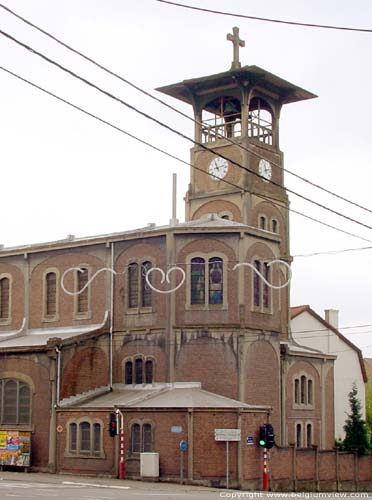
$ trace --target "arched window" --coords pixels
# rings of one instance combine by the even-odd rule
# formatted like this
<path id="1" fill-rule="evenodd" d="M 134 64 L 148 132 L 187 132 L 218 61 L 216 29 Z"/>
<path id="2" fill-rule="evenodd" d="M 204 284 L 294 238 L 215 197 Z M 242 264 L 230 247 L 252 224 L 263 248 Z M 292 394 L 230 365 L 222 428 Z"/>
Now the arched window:
<path id="1" fill-rule="evenodd" d="M 296 426 L 296 447 L 299 448 L 302 446 L 302 427 L 301 423 L 297 423 Z"/>
<path id="2" fill-rule="evenodd" d="M 151 262 L 147 261 L 142 264 L 141 281 L 141 306 L 144 307 L 151 307 L 152 305 L 152 292 L 151 287 L 147 284 L 146 279 L 146 275 L 149 270 L 153 267 Z M 151 278 L 151 274 L 150 273 L 149 280 L 151 284 L 150 276 Z"/>
<path id="3" fill-rule="evenodd" d="M 143 452 L 151 452 L 152 450 L 152 428 L 150 424 L 147 423 L 142 426 L 142 434 Z"/>
<path id="4" fill-rule="evenodd" d="M 0 320 L 7 320 L 9 319 L 10 311 L 10 279 L 6 277 L 4 277 L 0 279 Z"/>
<path id="5" fill-rule="evenodd" d="M 255 272 L 254 271 L 253 282 L 254 306 L 258 308 L 261 304 L 261 279 L 259 275 Z M 259 260 L 255 260 L 254 263 L 254 267 L 255 267 L 257 271 L 261 273 L 261 263 Z"/>
<path id="6" fill-rule="evenodd" d="M 142 384 L 143 382 L 143 362 L 142 358 L 137 358 L 135 361 L 135 383 L 138 384 Z"/>
<path id="7" fill-rule="evenodd" d="M 138 289 L 139 269 L 138 264 L 133 263 L 128 266 L 128 308 L 137 308 L 139 303 L 138 300 Z"/>
<path id="8" fill-rule="evenodd" d="M 131 426 L 131 452 L 134 453 L 139 453 L 141 450 L 141 427 L 140 425 L 136 423 Z"/>
<path id="9" fill-rule="evenodd" d="M 89 422 L 81 422 L 79 426 L 80 440 L 80 451 L 84 452 L 85 451 L 89 452 L 91 449 L 91 442 L 90 427 L 91 427 Z"/>
<path id="10" fill-rule="evenodd" d="M 214 257 L 209 259 L 209 304 L 223 304 L 223 260 L 218 257 Z"/>
<path id="11" fill-rule="evenodd" d="M 269 286 L 267 283 L 263 282 L 263 307 L 267 310 L 270 306 L 270 291 Z M 270 282 L 270 268 L 267 262 L 264 262 L 263 267 L 264 276 L 266 281 Z"/>
<path id="12" fill-rule="evenodd" d="M 69 427 L 69 451 L 72 452 L 76 452 L 77 450 L 77 424 L 75 423 L 71 423 Z"/>
<path id="13" fill-rule="evenodd" d="M 294 382 L 294 398 L 295 404 L 299 404 L 300 402 L 300 382 L 298 378 L 296 378 Z"/>
<path id="14" fill-rule="evenodd" d="M 276 219 L 272 219 L 271 222 L 271 230 L 273 233 L 277 233 L 278 231 L 278 221 Z"/>
<path id="15" fill-rule="evenodd" d="M 100 456 L 102 453 L 102 422 L 92 422 L 88 419 L 83 421 L 73 421 L 68 424 L 67 441 L 67 451 L 70 455 L 86 457 L 89 456 Z"/>
<path id="16" fill-rule="evenodd" d="M 131 361 L 127 361 L 125 364 L 125 384 L 132 384 L 133 382 L 133 362 Z"/>
<path id="17" fill-rule="evenodd" d="M 45 312 L 46 316 L 55 316 L 57 312 L 57 276 L 55 272 L 48 272 L 45 277 Z"/>
<path id="18" fill-rule="evenodd" d="M 311 447 L 312 445 L 312 424 L 310 423 L 309 422 L 306 426 L 306 445 L 307 447 Z"/>
<path id="19" fill-rule="evenodd" d="M 89 278 L 89 272 L 87 268 L 81 267 L 82 271 L 77 271 L 77 291 L 81 291 L 77 296 L 77 313 L 87 313 L 89 310 L 89 290 L 87 285 Z"/>
<path id="20" fill-rule="evenodd" d="M 191 304 L 205 304 L 205 259 L 197 257 L 191 260 Z"/>
<path id="21" fill-rule="evenodd" d="M 266 144 L 273 145 L 273 126 L 272 128 L 273 121 L 272 112 L 270 106 L 262 99 L 256 97 L 251 100 L 249 109 L 248 128 L 248 136 Z"/>
<path id="22" fill-rule="evenodd" d="M 145 383 L 152 383 L 153 381 L 153 361 L 151 360 L 146 360 L 145 365 Z"/>
<path id="23" fill-rule="evenodd" d="M 308 379 L 307 384 L 307 404 L 312 405 L 313 403 L 313 383 L 311 379 Z"/>
<path id="24" fill-rule="evenodd" d="M 25 383 L 17 380 L 9 379 L 2 379 L 0 382 L 0 424 L 29 424 L 31 416 L 31 394 L 29 386 Z"/>
<path id="25" fill-rule="evenodd" d="M 131 453 L 149 452 L 153 451 L 153 426 L 149 423 L 133 423 L 131 426 L 130 445 L 130 449 Z"/>
<path id="26" fill-rule="evenodd" d="M 266 217 L 264 216 L 260 216 L 259 219 L 259 228 L 265 230 L 266 230 Z"/>
<path id="27" fill-rule="evenodd" d="M 306 402 L 306 377 L 303 375 L 302 374 L 300 381 L 300 393 L 301 397 L 300 398 L 301 404 L 305 404 Z"/>

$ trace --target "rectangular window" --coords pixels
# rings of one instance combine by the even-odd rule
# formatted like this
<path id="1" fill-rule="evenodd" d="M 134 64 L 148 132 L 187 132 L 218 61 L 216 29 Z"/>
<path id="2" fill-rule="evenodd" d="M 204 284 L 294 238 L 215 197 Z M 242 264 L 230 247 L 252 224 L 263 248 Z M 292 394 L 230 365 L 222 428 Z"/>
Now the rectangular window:
<path id="1" fill-rule="evenodd" d="M 300 384 L 299 379 L 295 379 L 294 389 L 295 393 L 295 403 L 298 404 L 299 404 L 300 400 Z"/>
<path id="2" fill-rule="evenodd" d="M 139 358 L 135 360 L 135 383 L 138 384 L 142 384 L 143 382 L 143 360 L 140 358 Z"/>
<path id="3" fill-rule="evenodd" d="M 127 361 L 125 365 L 125 384 L 132 384 L 133 382 L 133 365 L 132 361 Z"/>
<path id="4" fill-rule="evenodd" d="M 307 424 L 306 433 L 307 447 L 311 447 L 312 445 L 312 426 L 311 424 Z"/>
<path id="5" fill-rule="evenodd" d="M 57 305 L 57 280 L 56 273 L 51 272 L 46 275 L 45 279 L 46 283 L 45 282 L 46 289 L 45 294 L 46 292 L 46 298 L 45 311 L 47 316 L 52 316 L 56 315 Z"/>
<path id="6" fill-rule="evenodd" d="M 305 376 L 301 376 L 301 400 L 301 404 L 305 404 L 306 402 L 306 378 Z"/>
<path id="7" fill-rule="evenodd" d="M 314 404 L 313 403 L 313 385 L 312 380 L 309 379 L 308 382 L 307 400 L 307 403 L 310 405 Z"/>
<path id="8" fill-rule="evenodd" d="M 17 424 L 18 396 L 18 385 L 16 381 L 12 380 L 7 380 L 4 385 L 4 410 L 3 416 L 4 420 L 3 423 L 8 424 Z"/>
<path id="9" fill-rule="evenodd" d="M 302 443 L 302 428 L 301 424 L 296 424 L 296 447 L 299 448 L 301 447 Z"/>

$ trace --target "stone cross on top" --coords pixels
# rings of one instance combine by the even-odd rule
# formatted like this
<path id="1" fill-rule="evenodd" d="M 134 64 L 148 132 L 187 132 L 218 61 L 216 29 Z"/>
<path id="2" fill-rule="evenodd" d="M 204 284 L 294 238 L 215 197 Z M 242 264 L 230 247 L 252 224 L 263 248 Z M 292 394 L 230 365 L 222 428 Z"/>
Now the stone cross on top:
<path id="1" fill-rule="evenodd" d="M 233 60 L 232 64 L 231 69 L 237 69 L 241 68 L 241 64 L 239 60 L 239 47 L 244 47 L 245 45 L 245 41 L 240 39 L 239 36 L 239 28 L 237 27 L 233 27 L 233 34 L 227 34 L 227 40 L 233 42 Z"/>

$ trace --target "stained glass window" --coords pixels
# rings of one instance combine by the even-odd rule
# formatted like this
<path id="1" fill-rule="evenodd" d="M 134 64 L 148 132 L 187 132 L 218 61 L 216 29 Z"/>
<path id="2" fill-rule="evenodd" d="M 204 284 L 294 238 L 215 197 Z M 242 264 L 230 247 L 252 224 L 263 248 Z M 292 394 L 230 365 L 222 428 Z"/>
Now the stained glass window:
<path id="1" fill-rule="evenodd" d="M 191 260 L 191 304 L 205 304 L 205 259 L 197 257 Z"/>
<path id="2" fill-rule="evenodd" d="M 223 259 L 216 257 L 212 257 L 214 258 L 209 259 L 209 304 L 223 304 Z"/>

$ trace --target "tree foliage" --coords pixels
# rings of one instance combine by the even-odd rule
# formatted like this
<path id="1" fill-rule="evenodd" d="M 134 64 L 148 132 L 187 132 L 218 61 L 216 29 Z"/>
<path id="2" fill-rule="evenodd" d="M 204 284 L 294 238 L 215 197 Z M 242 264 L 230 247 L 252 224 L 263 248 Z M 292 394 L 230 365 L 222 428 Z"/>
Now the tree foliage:
<path id="1" fill-rule="evenodd" d="M 358 454 L 362 455 L 367 453 L 370 448 L 370 446 L 366 424 L 361 415 L 361 404 L 357 396 L 357 388 L 355 384 L 353 384 L 352 389 L 349 395 L 350 412 L 345 422 L 344 429 L 346 434 L 342 444 L 342 449 L 345 451 L 357 450 Z"/>

